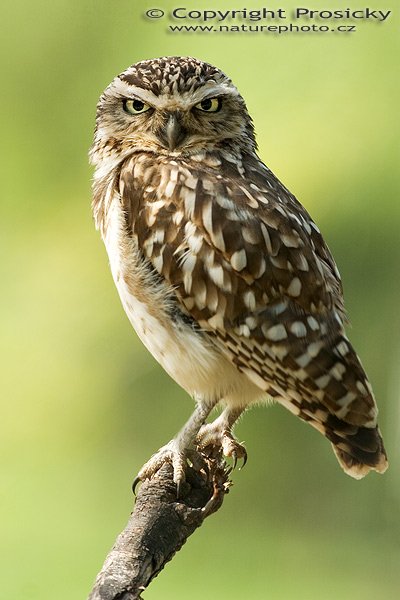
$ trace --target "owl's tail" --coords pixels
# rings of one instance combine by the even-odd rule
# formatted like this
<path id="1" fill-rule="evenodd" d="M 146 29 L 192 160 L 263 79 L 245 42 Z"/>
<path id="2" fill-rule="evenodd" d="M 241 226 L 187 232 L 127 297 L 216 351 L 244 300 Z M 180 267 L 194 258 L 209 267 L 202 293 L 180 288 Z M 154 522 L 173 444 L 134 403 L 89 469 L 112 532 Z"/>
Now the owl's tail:
<path id="1" fill-rule="evenodd" d="M 331 414 L 325 415 L 324 419 L 316 419 L 310 415 L 303 412 L 300 417 L 323 434 L 332 443 L 332 447 L 340 465 L 347 474 L 356 479 L 361 479 L 372 470 L 374 470 L 379 473 L 384 473 L 388 467 L 388 461 L 382 438 L 378 427 L 369 427 L 353 425 L 346 422 Z M 322 415 L 321 409 L 319 414 Z"/>
<path id="2" fill-rule="evenodd" d="M 337 336 L 322 348 L 314 361 L 310 361 L 304 368 L 301 380 L 296 379 L 292 391 L 288 390 L 292 410 L 330 440 L 339 463 L 347 474 L 357 479 L 363 478 L 371 469 L 381 473 L 385 472 L 388 466 L 387 457 L 382 438 L 376 421 L 377 410 L 371 387 L 360 361 L 349 340 L 340 331 Z"/>
<path id="3" fill-rule="evenodd" d="M 324 425 L 325 429 L 325 436 L 331 441 L 334 452 L 340 464 L 345 472 L 352 477 L 356 479 L 361 479 L 372 470 L 381 473 L 385 472 L 388 466 L 387 457 L 382 438 L 378 427 L 371 428 L 354 426 L 344 422 L 331 415 Z"/>

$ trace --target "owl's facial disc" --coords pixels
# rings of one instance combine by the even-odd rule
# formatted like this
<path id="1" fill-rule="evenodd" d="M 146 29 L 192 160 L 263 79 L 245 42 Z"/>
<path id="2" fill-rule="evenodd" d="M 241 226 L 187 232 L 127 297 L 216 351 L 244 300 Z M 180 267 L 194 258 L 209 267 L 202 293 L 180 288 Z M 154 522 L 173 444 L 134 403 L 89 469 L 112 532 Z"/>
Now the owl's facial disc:
<path id="1" fill-rule="evenodd" d="M 165 155 L 172 154 L 191 155 L 201 152 L 224 148 L 233 153 L 245 150 L 251 152 L 256 148 L 252 123 L 243 99 L 230 79 L 216 67 L 189 57 L 170 57 L 136 63 L 115 78 L 102 95 L 98 107 L 96 126 L 96 142 L 107 149 L 105 157 L 118 146 L 125 154 L 142 151 Z"/>

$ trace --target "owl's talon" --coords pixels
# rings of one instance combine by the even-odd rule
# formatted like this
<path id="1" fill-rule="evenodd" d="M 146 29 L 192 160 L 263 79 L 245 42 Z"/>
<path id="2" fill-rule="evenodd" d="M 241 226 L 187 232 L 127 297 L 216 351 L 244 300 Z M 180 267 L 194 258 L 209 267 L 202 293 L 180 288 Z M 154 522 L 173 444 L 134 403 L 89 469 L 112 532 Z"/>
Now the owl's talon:
<path id="1" fill-rule="evenodd" d="M 235 470 L 237 465 L 238 459 L 236 452 L 237 451 L 233 451 L 231 455 L 233 462 L 233 470 Z"/>
<path id="2" fill-rule="evenodd" d="M 136 491 L 136 489 L 141 480 L 138 476 L 134 479 L 134 480 L 132 484 L 132 491 L 135 497 L 137 496 Z"/>
<path id="3" fill-rule="evenodd" d="M 246 464 L 247 462 L 247 452 L 243 445 L 239 444 L 241 448 L 240 452 L 240 456 L 238 456 L 238 454 L 236 450 L 232 451 L 231 455 L 233 462 L 232 466 L 232 470 L 235 470 L 237 466 L 239 459 L 242 459 L 242 463 L 238 468 L 238 470 L 242 470 Z"/>
<path id="4" fill-rule="evenodd" d="M 247 462 L 248 457 L 246 449 L 242 446 L 244 451 L 244 455 L 242 456 L 243 462 L 241 466 L 240 465 L 239 470 L 242 470 L 245 466 Z"/>

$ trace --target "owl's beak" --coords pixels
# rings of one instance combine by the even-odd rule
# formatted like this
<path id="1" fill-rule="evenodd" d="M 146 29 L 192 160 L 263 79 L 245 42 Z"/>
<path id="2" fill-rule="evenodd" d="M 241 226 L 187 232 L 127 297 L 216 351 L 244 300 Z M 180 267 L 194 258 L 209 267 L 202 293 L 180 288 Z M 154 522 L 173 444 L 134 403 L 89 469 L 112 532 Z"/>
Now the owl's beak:
<path id="1" fill-rule="evenodd" d="M 187 132 L 182 125 L 180 115 L 179 113 L 173 112 L 169 116 L 165 126 L 158 132 L 158 136 L 162 142 L 168 146 L 169 150 L 173 150 L 177 148 L 182 142 L 185 139 Z"/>

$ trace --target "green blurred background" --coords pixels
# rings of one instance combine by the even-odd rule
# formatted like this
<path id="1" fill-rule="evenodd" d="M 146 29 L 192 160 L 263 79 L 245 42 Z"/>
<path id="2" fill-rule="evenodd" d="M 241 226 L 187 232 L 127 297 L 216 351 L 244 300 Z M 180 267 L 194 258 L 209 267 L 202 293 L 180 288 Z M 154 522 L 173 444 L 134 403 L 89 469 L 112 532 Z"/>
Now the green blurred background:
<path id="1" fill-rule="evenodd" d="M 352 328 L 349 333 L 362 358 L 376 392 L 391 468 L 383 477 L 373 474 L 358 483 L 342 473 L 326 440 L 278 406 L 254 409 L 237 426 L 238 437 L 247 443 L 249 462 L 244 471 L 234 473 L 234 487 L 219 514 L 207 521 L 144 595 L 149 600 L 217 599 L 332 600 L 399 598 L 400 582 L 399 386 L 400 206 L 398 195 L 398 48 L 395 37 L 400 22 L 396 15 L 384 24 L 359 23 L 357 34 L 311 34 L 278 36 L 262 34 L 167 34 L 165 20 L 151 22 L 141 17 L 146 8 L 243 8 L 225 0 L 212 7 L 208 1 L 62 0 L 26 2 L 5 0 L 2 6 L 3 33 L 0 37 L 2 68 L 2 123 L 1 276 L 2 355 L 1 398 L 2 525 L 1 598 L 32 600 L 67 600 L 85 598 L 110 546 L 125 523 L 133 502 L 129 485 L 142 463 L 177 431 L 192 410 L 192 401 L 169 379 L 137 340 L 121 307 L 109 272 L 105 251 L 92 222 L 90 207 L 90 170 L 87 160 L 98 96 L 114 76 L 136 60 L 171 54 L 193 55 L 218 65 L 231 76 L 245 97 L 256 125 L 261 157 L 305 205 L 320 226 L 340 266 Z M 293 8 L 295 1 L 268 3 L 268 8 Z M 373 9 L 396 9 L 395 5 L 375 0 Z M 313 0 L 311 8 L 328 8 L 331 3 Z M 347 8 L 347 2 L 335 1 L 334 8 Z M 253 0 L 247 8 L 259 8 L 263 3 Z"/>

